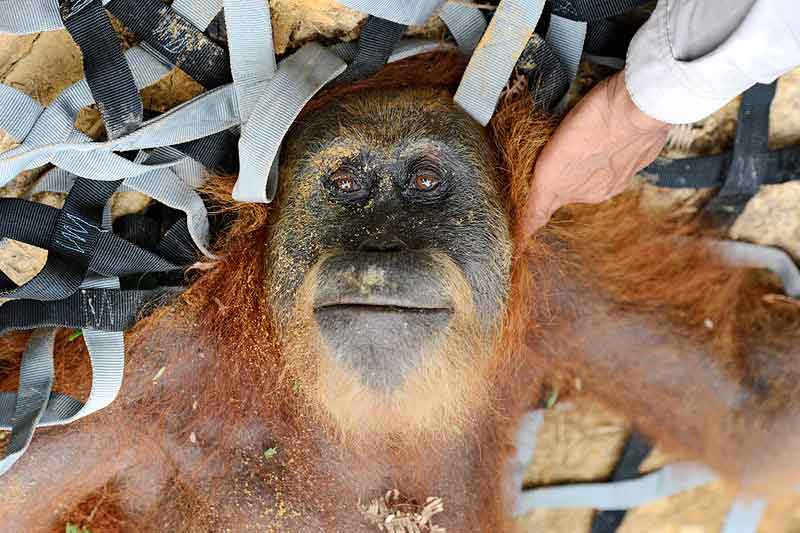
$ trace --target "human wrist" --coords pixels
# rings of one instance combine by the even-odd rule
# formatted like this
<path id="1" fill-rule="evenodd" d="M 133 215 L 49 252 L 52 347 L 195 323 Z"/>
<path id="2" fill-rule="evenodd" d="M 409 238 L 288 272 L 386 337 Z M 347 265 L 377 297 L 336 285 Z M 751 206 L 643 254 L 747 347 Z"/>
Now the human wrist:
<path id="1" fill-rule="evenodd" d="M 611 109 L 619 110 L 623 112 L 626 123 L 640 132 L 643 133 L 664 131 L 670 128 L 670 124 L 652 116 L 639 107 L 628 89 L 625 79 L 624 71 L 613 76 L 609 83 L 613 84 L 610 88 L 613 93 L 614 100 Z"/>

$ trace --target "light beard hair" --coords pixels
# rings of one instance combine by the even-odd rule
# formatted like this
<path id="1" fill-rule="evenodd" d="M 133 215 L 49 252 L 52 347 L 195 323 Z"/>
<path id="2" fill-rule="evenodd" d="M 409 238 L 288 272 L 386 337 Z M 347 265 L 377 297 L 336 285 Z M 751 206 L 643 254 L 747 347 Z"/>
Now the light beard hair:
<path id="1" fill-rule="evenodd" d="M 357 373 L 336 362 L 323 341 L 313 315 L 313 298 L 318 265 L 310 270 L 298 294 L 292 316 L 276 326 L 285 359 L 286 368 L 319 424 L 340 442 L 356 448 L 367 447 L 373 449 L 379 445 L 428 446 L 448 441 L 470 430 L 487 405 L 490 394 L 488 375 L 492 366 L 491 356 L 498 336 L 492 327 L 490 332 L 478 322 L 470 287 L 460 270 L 449 258 L 437 256 L 444 282 L 453 301 L 453 315 L 445 331 L 433 342 L 418 367 L 411 370 L 402 385 L 390 391 L 380 391 L 362 384 Z"/>

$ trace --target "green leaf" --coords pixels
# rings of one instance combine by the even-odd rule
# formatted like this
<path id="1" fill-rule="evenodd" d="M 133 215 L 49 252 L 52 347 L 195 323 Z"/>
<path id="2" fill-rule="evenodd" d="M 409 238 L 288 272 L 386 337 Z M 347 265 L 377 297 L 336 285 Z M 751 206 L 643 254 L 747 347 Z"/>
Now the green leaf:
<path id="1" fill-rule="evenodd" d="M 264 458 L 268 461 L 272 459 L 276 456 L 278 451 L 276 447 L 272 447 L 267 449 L 264 453 Z"/>
<path id="2" fill-rule="evenodd" d="M 546 400 L 545 403 L 545 407 L 548 409 L 552 408 L 557 402 L 559 395 L 559 394 L 558 390 L 552 390 L 548 395 Z"/>
<path id="3" fill-rule="evenodd" d="M 68 337 L 68 341 L 71 342 L 75 340 L 83 335 L 83 333 L 81 329 L 75 329 Z"/>
<path id="4" fill-rule="evenodd" d="M 156 373 L 153 377 L 151 381 L 156 382 L 161 378 L 165 371 L 165 367 L 161 367 Z"/>

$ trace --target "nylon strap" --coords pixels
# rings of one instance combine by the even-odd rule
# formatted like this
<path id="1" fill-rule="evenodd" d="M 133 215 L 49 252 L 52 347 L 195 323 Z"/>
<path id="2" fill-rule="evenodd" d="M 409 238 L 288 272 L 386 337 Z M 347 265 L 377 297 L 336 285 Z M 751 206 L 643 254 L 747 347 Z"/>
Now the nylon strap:
<path id="1" fill-rule="evenodd" d="M 243 126 L 239 143 L 240 163 L 240 173 L 233 190 L 232 197 L 238 201 L 271 202 L 277 190 L 277 170 L 276 157 L 284 136 L 301 110 L 317 91 L 345 70 L 346 64 L 332 52 L 315 43 L 309 43 L 283 61 L 274 77 L 268 82 L 254 110 L 250 121 Z M 278 100 L 283 104 L 279 107 L 274 105 Z"/>
<path id="2" fill-rule="evenodd" d="M 118 38 L 100 0 L 63 0 L 60 12 L 65 27 L 81 50 L 86 80 L 103 119 L 109 138 L 113 139 L 135 130 L 142 121 L 143 109 L 141 98 L 125 58 Z"/>
<path id="3" fill-rule="evenodd" d="M 36 329 L 24 354 L 20 371 L 20 385 L 17 393 L 0 393 L 0 429 L 11 429 L 11 436 L 4 459 L 0 463 L 0 475 L 9 469 L 26 451 L 36 427 L 67 424 L 106 407 L 116 398 L 122 383 L 124 363 L 124 339 L 121 331 L 98 331 L 85 326 L 83 330 L 83 338 L 88 350 L 92 367 L 91 391 L 85 404 L 66 395 L 52 392 L 53 378 L 53 343 L 56 329 Z M 119 282 L 117 278 L 99 278 L 87 280 L 82 291 L 109 291 L 119 295 Z M 118 314 L 123 317 L 125 322 L 133 322 L 142 302 L 127 308 Z M 98 311 L 106 303 L 103 299 L 95 302 L 88 300 L 90 313 Z M 21 303 L 16 301 L 5 305 Z"/>
<path id="4" fill-rule="evenodd" d="M 568 87 L 572 84 L 577 75 L 583 51 L 587 30 L 587 22 L 571 20 L 554 14 L 550 19 L 549 27 L 545 39 L 552 48 L 565 70 L 568 77 Z M 556 113 L 561 114 L 566 99 L 562 99 L 562 103 Z"/>
<path id="5" fill-rule="evenodd" d="M 271 21 L 268 3 L 262 0 L 225 0 L 224 5 L 232 74 L 239 120 L 242 125 L 246 124 L 258 101 L 264 84 L 274 76 L 277 68 L 274 53 Z"/>
<path id="6" fill-rule="evenodd" d="M 14 403 L 10 438 L 7 443 L 4 456 L 0 462 L 0 475 L 5 474 L 26 451 L 31 441 L 35 429 L 43 415 L 52 388 L 54 376 L 52 353 L 56 330 L 48 328 L 34 331 L 23 354 L 20 372 L 20 380 L 18 392 L 14 397 Z"/>
<path id="7" fill-rule="evenodd" d="M 0 128 L 13 138 L 19 140 L 24 139 L 35 125 L 37 120 L 44 110 L 44 107 L 27 95 L 16 89 L 6 85 L 0 84 L 0 102 L 4 103 L 0 107 Z"/>
<path id="8" fill-rule="evenodd" d="M 357 11 L 363 12 L 404 25 L 423 25 L 444 2 L 444 0 L 406 0 L 402 1 L 390 0 L 338 0 L 338 3 Z"/>
<path id="9" fill-rule="evenodd" d="M 89 261 L 85 269 L 101 274 L 118 276 L 135 273 L 161 272 L 179 269 L 192 260 L 182 261 L 176 264 L 161 256 L 132 244 L 108 231 L 99 231 L 96 237 L 94 249 L 89 252 Z M 48 248 L 50 235 L 56 231 L 56 227 L 59 222 L 60 210 L 45 205 L 18 199 L 0 199 L 0 235 L 43 248 Z M 75 231 L 70 238 L 82 245 L 82 240 L 88 240 L 88 236 Z M 162 249 L 169 249 L 172 243 L 160 244 Z M 11 216 L 19 222 L 7 223 Z M 64 297 L 60 292 L 55 298 Z M 167 257 L 174 257 L 169 252 Z"/>
<path id="10" fill-rule="evenodd" d="M 454 101 L 479 123 L 484 126 L 488 123 L 493 114 L 501 93 L 506 85 L 519 58 L 535 29 L 544 7 L 544 0 L 503 0 L 497 8 L 486 32 L 480 42 L 467 66 L 465 73 L 454 97 Z"/>
<path id="11" fill-rule="evenodd" d="M 600 1 L 594 0 L 551 0 L 552 14 L 562 17 L 578 21 L 593 21 L 618 15 L 636 7 L 643 6 L 652 0 L 604 0 Z"/>
<path id="12" fill-rule="evenodd" d="M 4 17 L 0 19 L 0 33 L 8 33 L 20 35 L 64 29 L 64 24 L 61 16 L 59 0 L 1 0 L 5 4 L 13 4 L 4 8 Z M 110 0 L 103 0 L 104 5 Z"/>
<path id="13" fill-rule="evenodd" d="M 769 111 L 776 91 L 777 81 L 767 85 L 758 84 L 744 93 L 739 112 L 739 118 L 730 167 L 727 172 L 725 182 L 715 197 L 710 201 L 704 210 L 711 216 L 715 226 L 724 227 L 732 223 L 741 212 L 749 199 L 758 192 L 763 182 L 766 168 L 764 155 L 768 153 L 769 121 Z"/>
<path id="14" fill-rule="evenodd" d="M 526 78 L 533 102 L 534 108 L 549 112 L 559 103 L 567 92 L 571 82 L 569 74 L 550 45 L 538 34 L 534 34 L 519 59 L 516 68 Z"/>
<path id="15" fill-rule="evenodd" d="M 690 187 L 694 188 L 722 186 L 718 194 L 705 208 L 711 216 L 711 222 L 720 227 L 726 227 L 740 214 L 749 199 L 765 184 L 778 184 L 800 179 L 800 145 L 772 151 L 768 150 L 769 110 L 771 101 L 775 93 L 775 84 L 755 86 L 744 93 L 739 114 L 739 121 L 733 150 L 718 155 L 672 160 L 660 158 L 640 173 L 646 180 L 660 187 Z"/>
<path id="16" fill-rule="evenodd" d="M 112 0 L 106 8 L 139 37 L 152 47 L 154 52 L 166 62 L 181 69 L 206 88 L 213 88 L 231 82 L 230 65 L 227 51 L 212 41 L 174 10 L 160 0 Z"/>
<path id="17" fill-rule="evenodd" d="M 165 291 L 138 290 L 79 289 L 76 293 L 64 299 L 48 301 L 28 300 L 13 300 L 3 304 L 4 311 L 0 316 L 0 334 L 15 331 L 46 327 L 92 328 L 107 331 L 122 331 L 135 324 L 137 311 L 145 304 Z"/>
<path id="18" fill-rule="evenodd" d="M 199 195 L 194 189 L 203 183 L 202 175 L 203 169 L 186 158 L 181 164 L 169 169 L 156 169 L 146 174 L 129 178 L 120 186 L 119 191 L 137 191 L 156 199 L 164 205 L 184 212 L 186 216 L 186 227 L 192 243 L 198 249 L 207 257 L 214 257 L 208 248 L 209 240 L 209 231 L 208 214 L 205 205 Z M 55 168 L 44 174 L 42 178 L 27 194 L 27 199 L 39 192 L 68 192 L 76 177 L 63 169 Z M 0 235 L 19 235 L 15 239 L 41 247 L 47 245 L 34 243 L 19 229 L 3 230 L 5 221 L 12 218 L 0 216 Z M 34 208 L 42 212 L 47 212 L 48 206 Z M 30 230 L 34 226 L 22 223 L 25 230 Z M 0 199 L 0 203 L 12 203 L 10 199 Z M 34 228 L 44 232 L 44 225 Z M 42 204 L 31 203 L 36 207 Z M 18 203 L 22 200 L 13 199 Z M 23 219 L 29 215 L 25 214 Z"/>
<path id="19" fill-rule="evenodd" d="M 523 415 L 516 433 L 515 440 L 516 453 L 511 460 L 511 472 L 512 486 L 522 489 L 524 481 L 525 472 L 527 467 L 533 460 L 538 442 L 538 436 L 544 421 L 544 409 L 535 409 Z"/>
<path id="20" fill-rule="evenodd" d="M 737 241 L 723 241 L 709 240 L 710 245 L 727 261 L 732 264 L 757 268 L 766 268 L 775 273 L 781 279 L 786 295 L 800 300 L 800 271 L 790 256 L 784 251 L 778 248 Z"/>
<path id="21" fill-rule="evenodd" d="M 634 479 L 639 476 L 639 468 L 653 448 L 644 437 L 634 432 L 629 436 L 620 459 L 613 471 L 611 478 L 612 482 Z M 615 533 L 623 521 L 627 511 L 623 510 L 607 510 L 597 512 L 593 518 L 591 526 L 591 533 Z"/>
<path id="22" fill-rule="evenodd" d="M 375 74 L 383 68 L 406 28 L 405 25 L 370 15 L 359 37 L 357 51 L 353 60 L 347 67 L 333 82 L 339 84 L 346 84 L 367 78 Z"/>
<path id="23" fill-rule="evenodd" d="M 476 48 L 487 27 L 486 19 L 478 8 L 452 3 L 445 3 L 439 12 L 439 16 L 455 39 L 459 49 L 465 56 L 471 56 Z"/>
<path id="24" fill-rule="evenodd" d="M 40 300 L 56 300 L 74 293 L 85 278 L 100 232 L 103 208 L 120 182 L 110 182 L 94 183 L 78 178 L 68 194 L 63 209 L 59 212 L 46 246 L 49 252 L 45 266 L 35 277 L 21 287 L 3 286 L 1 296 L 8 298 L 30 298 Z M 16 201 L 12 206 L 17 210 L 20 206 Z M 28 219 L 29 224 L 37 221 Z M 42 210 L 36 207 L 37 212 Z"/>
<path id="25" fill-rule="evenodd" d="M 764 511 L 766 507 L 766 501 L 759 499 L 752 500 L 739 497 L 733 503 L 727 515 L 722 529 L 722 533 L 757 533 L 759 524 Z"/>
<path id="26" fill-rule="evenodd" d="M 537 488 L 523 492 L 519 500 L 514 514 L 518 516 L 539 508 L 593 508 L 603 510 L 629 509 L 706 484 L 716 479 L 715 474 L 702 465 L 691 463 L 676 463 L 662 468 L 654 472 L 632 480 L 604 483 L 588 483 Z"/>
<path id="27" fill-rule="evenodd" d="M 107 406 L 117 395 L 122 383 L 124 360 L 124 344 L 122 332 L 101 331 L 85 328 L 82 336 L 89 352 L 92 369 L 92 380 L 90 394 L 85 404 L 62 394 L 53 395 L 49 390 L 40 389 L 42 397 L 49 398 L 39 426 L 61 425 L 72 422 Z M 82 287 L 91 288 L 119 289 L 119 282 L 117 278 L 96 278 L 87 281 Z M 38 371 L 47 370 L 47 364 L 52 365 L 52 345 L 48 361 L 40 360 L 37 365 L 32 365 L 20 371 L 21 381 L 28 381 L 29 376 Z M 8 397 L 14 397 L 14 393 L 0 393 L 7 401 L 0 401 L 0 427 L 7 429 L 13 420 L 2 408 L 3 404 L 8 405 Z M 51 405 L 55 395 L 58 399 Z"/>
<path id="28" fill-rule="evenodd" d="M 223 6 L 222 0 L 174 0 L 171 6 L 176 12 L 185 18 L 196 27 L 202 29 L 206 29 L 214 18 L 219 14 Z"/>
<path id="29" fill-rule="evenodd" d="M 660 187 L 673 188 L 707 188 L 720 186 L 724 183 L 727 170 L 731 165 L 732 153 L 728 151 L 717 155 L 677 159 L 660 158 L 641 172 L 641 176 L 648 182 Z M 757 156 L 764 165 L 764 171 L 762 184 L 768 185 L 780 184 L 799 179 L 800 159 L 800 147 L 794 146 L 771 151 L 767 154 Z"/>

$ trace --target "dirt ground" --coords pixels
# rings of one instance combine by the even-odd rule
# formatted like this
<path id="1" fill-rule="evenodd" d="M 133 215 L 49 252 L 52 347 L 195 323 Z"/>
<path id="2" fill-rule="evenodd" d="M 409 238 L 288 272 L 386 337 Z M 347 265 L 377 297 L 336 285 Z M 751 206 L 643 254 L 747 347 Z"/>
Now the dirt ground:
<path id="1" fill-rule="evenodd" d="M 574 397 L 568 402 L 561 400 L 548 410 L 536 457 L 527 472 L 526 483 L 532 485 L 572 481 L 601 480 L 608 476 L 619 455 L 627 433 L 623 420 L 582 398 Z M 82 77 L 81 55 L 66 33 L 61 31 L 21 37 L 0 35 L 0 80 L 29 94 L 46 106 L 61 90 Z M 714 484 L 639 508 L 629 514 L 620 530 L 625 533 L 708 533 L 718 531 L 733 495 L 724 485 Z M 329 0 L 273 0 L 271 4 L 276 51 L 282 53 L 310 40 L 352 39 L 364 17 Z M 780 246 L 800 261 L 800 181 L 790 184 L 766 187 L 752 200 L 732 230 L 732 236 L 755 242 Z M 778 147 L 800 142 L 800 73 L 799 69 L 782 77 L 772 112 L 771 146 Z M 693 140 L 689 152 L 668 154 L 674 157 L 714 153 L 729 147 L 735 131 L 738 102 L 734 101 L 717 113 L 693 126 Z M 578 533 L 588 531 L 592 510 L 550 510 L 533 512 L 519 520 L 525 532 Z M 176 71 L 143 93 L 147 107 L 164 110 L 197 94 L 202 89 L 184 74 Z M 20 243 L 10 242 L 0 248 L 0 267 L 19 283 L 34 275 L 44 263 L 46 252 Z M 759 533 L 781 533 L 800 532 L 800 501 L 800 496 L 770 503 Z M 115 198 L 114 215 L 141 210 L 149 200 L 138 193 L 123 193 Z M 695 195 L 695 191 L 667 191 L 648 186 L 647 196 L 649 203 L 660 204 Z M 21 196 L 35 181 L 38 173 L 30 171 L 0 190 L 0 196 Z M 95 137 L 103 131 L 96 110 L 86 109 L 78 119 L 79 128 Z M 646 471 L 670 461 L 655 451 L 642 469 Z M 441 33 L 441 26 L 435 22 L 412 31 L 434 36 Z M 59 206 L 62 200 L 58 195 L 44 194 L 36 200 Z M 0 151 L 13 146 L 14 142 L 0 130 Z"/>

